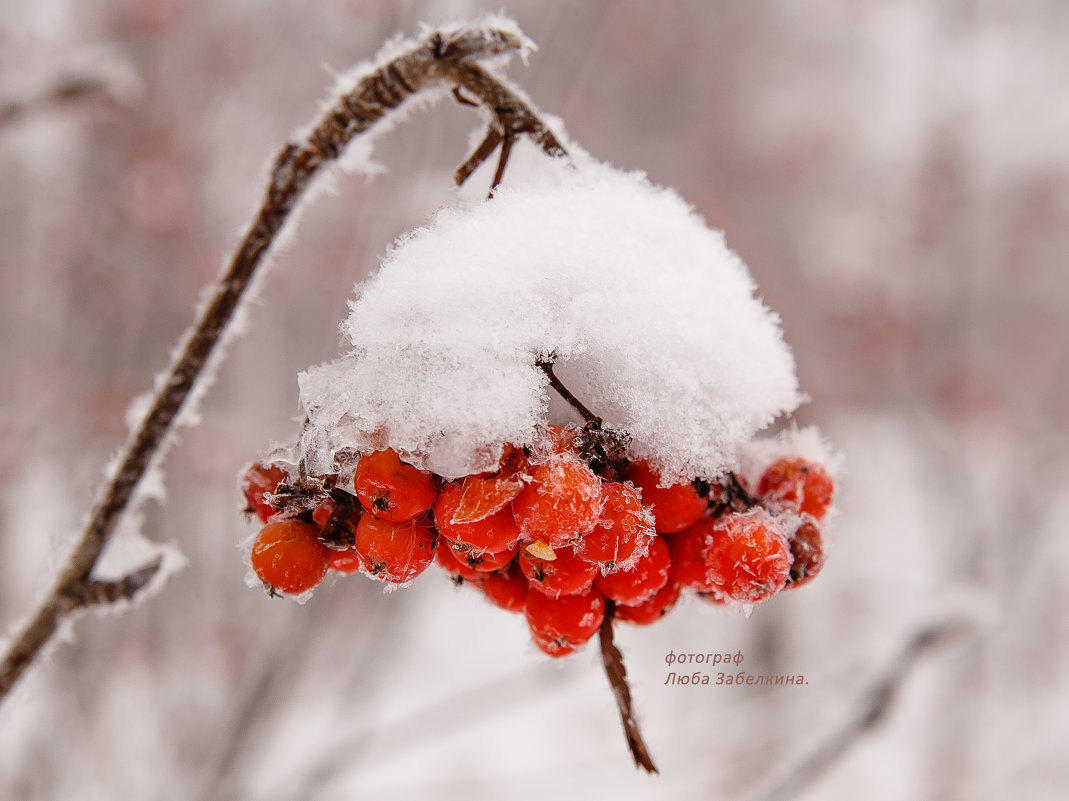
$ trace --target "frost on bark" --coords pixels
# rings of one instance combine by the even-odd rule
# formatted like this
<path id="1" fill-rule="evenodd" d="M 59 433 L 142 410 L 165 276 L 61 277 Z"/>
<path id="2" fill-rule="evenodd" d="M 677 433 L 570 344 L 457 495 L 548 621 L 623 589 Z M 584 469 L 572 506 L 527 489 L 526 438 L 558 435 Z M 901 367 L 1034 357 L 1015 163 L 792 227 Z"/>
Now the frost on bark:
<path id="1" fill-rule="evenodd" d="M 6 695 L 56 633 L 61 622 L 77 610 L 118 597 L 132 598 L 159 568 L 150 564 L 113 584 L 113 591 L 96 592 L 103 585 L 91 576 L 99 558 L 150 465 L 160 455 L 176 419 L 216 351 L 253 278 L 292 213 L 325 166 L 337 159 L 351 141 L 397 110 L 413 95 L 440 87 L 460 88 L 491 112 L 491 140 L 503 141 L 522 134 L 532 137 L 549 155 L 564 155 L 563 147 L 530 107 L 514 90 L 480 65 L 479 61 L 529 47 L 529 43 L 516 29 L 475 26 L 432 31 L 363 71 L 351 87 L 341 93 L 300 142 L 287 143 L 274 159 L 262 201 L 242 239 L 194 321 L 179 342 L 171 362 L 162 375 L 140 421 L 122 447 L 118 462 L 99 490 L 84 527 L 49 593 L 13 638 L 0 664 L 0 699 Z M 493 152 L 482 147 L 457 174 L 462 179 Z"/>

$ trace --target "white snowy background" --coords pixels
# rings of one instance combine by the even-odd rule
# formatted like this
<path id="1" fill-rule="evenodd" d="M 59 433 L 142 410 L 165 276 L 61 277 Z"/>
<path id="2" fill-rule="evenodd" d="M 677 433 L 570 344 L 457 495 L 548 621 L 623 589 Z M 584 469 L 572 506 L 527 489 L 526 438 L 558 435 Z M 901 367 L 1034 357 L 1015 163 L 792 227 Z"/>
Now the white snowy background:
<path id="1" fill-rule="evenodd" d="M 238 545 L 252 530 L 237 513 L 235 473 L 269 443 L 294 437 L 298 371 L 337 356 L 347 297 L 393 240 L 450 198 L 450 174 L 466 154 L 475 116 L 451 103 L 422 114 L 378 143 L 385 176 L 344 178 L 306 214 L 252 309 L 250 334 L 235 344 L 195 428 L 186 429 L 165 463 L 166 501 L 145 506 L 143 533 L 181 549 L 189 565 L 128 614 L 89 617 L 29 675 L 0 711 L 0 797 L 33 801 L 161 799 L 684 798 L 764 799 L 796 784 L 800 799 L 1062 799 L 1069 790 L 1069 538 L 1069 325 L 1066 262 L 1069 255 L 1069 9 L 1059 0 L 673 2 L 516 0 L 503 5 L 542 50 L 508 72 L 593 155 L 677 188 L 746 260 L 766 302 L 781 315 L 809 402 L 797 419 L 819 425 L 847 461 L 827 569 L 812 585 L 758 606 L 751 618 L 690 602 L 655 627 L 619 631 L 644 729 L 662 775 L 648 778 L 631 767 L 607 684 L 592 650 L 555 663 L 530 646 L 523 622 L 452 586 L 437 570 L 389 596 L 359 576 L 322 587 L 304 607 L 247 589 Z M 204 0 L 3 0 L 0 4 L 0 110 L 71 75 L 103 75 L 114 95 L 0 118 L 0 626 L 15 626 L 49 584 L 124 428 L 125 409 L 149 384 L 261 193 L 265 164 L 289 134 L 313 116 L 335 73 L 371 55 L 389 34 L 485 8 L 467 0 L 208 3 Z M 665 686 L 667 652 L 743 652 L 748 672 L 806 676 L 802 687 Z M 949 621 L 955 633 L 901 673 L 892 705 L 806 784 L 804 766 L 870 707 L 871 695 L 916 632 Z"/>

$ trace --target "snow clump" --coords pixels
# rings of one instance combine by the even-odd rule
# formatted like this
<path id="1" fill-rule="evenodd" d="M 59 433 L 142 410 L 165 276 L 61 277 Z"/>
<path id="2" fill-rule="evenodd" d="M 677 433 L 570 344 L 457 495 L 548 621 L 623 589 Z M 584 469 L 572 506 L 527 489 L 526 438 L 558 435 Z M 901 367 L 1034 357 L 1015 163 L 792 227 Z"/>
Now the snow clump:
<path id="1" fill-rule="evenodd" d="M 631 456 L 650 461 L 666 481 L 699 476 L 714 477 L 737 464 L 742 446 L 779 416 L 793 411 L 800 401 L 792 354 L 782 339 L 778 318 L 755 295 L 755 284 L 743 262 L 676 192 L 653 185 L 645 176 L 588 161 L 579 166 L 548 159 L 536 176 L 498 189 L 492 199 L 443 208 L 423 227 L 401 237 L 387 253 L 378 272 L 358 287 L 345 328 L 352 350 L 335 361 L 300 374 L 300 400 L 308 419 L 299 447 L 312 474 L 337 473 L 336 455 L 392 447 L 414 464 L 449 479 L 496 468 L 503 444 L 531 445 L 540 424 L 578 420 L 557 398 L 537 360 L 553 359 L 556 376 L 608 426 L 632 435 Z"/>

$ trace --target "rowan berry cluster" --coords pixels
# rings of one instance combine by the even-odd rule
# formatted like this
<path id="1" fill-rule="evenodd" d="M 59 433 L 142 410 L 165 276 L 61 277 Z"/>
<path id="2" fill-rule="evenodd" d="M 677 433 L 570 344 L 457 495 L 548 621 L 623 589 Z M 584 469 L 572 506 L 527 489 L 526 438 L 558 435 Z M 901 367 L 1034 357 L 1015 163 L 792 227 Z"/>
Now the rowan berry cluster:
<path id="1" fill-rule="evenodd" d="M 497 470 L 448 481 L 405 462 L 397 452 L 387 449 L 361 454 L 350 480 L 338 474 L 295 482 L 280 465 L 254 464 L 242 480 L 248 510 L 265 524 L 252 544 L 251 567 L 270 592 L 297 596 L 314 588 L 330 573 L 362 573 L 393 585 L 407 584 L 435 562 L 458 583 L 471 585 L 504 610 L 524 614 L 537 647 L 553 657 L 576 651 L 599 630 L 609 601 L 618 619 L 645 626 L 668 614 L 686 589 L 711 603 L 753 603 L 812 580 L 824 561 L 822 524 L 834 495 L 833 477 L 823 465 L 795 456 L 780 457 L 767 466 L 753 488 L 731 472 L 716 479 L 666 485 L 646 462 L 628 459 L 622 439 L 605 430 L 547 425 L 533 446 L 505 446 Z"/>

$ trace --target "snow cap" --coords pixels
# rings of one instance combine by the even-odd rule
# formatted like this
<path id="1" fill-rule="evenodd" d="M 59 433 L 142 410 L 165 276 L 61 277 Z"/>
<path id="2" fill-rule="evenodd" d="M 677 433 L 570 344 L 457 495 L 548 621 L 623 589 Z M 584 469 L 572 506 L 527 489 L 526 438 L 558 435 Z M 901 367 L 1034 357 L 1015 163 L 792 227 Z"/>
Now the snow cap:
<path id="1" fill-rule="evenodd" d="M 536 360 L 552 357 L 560 381 L 605 423 L 632 435 L 632 458 L 648 459 L 667 480 L 716 475 L 736 464 L 740 447 L 779 415 L 792 411 L 800 401 L 792 355 L 782 339 L 778 318 L 754 296 L 755 285 L 743 262 L 675 191 L 654 186 L 642 173 L 626 173 L 594 161 L 576 166 L 547 158 L 536 176 L 499 188 L 493 199 L 441 209 L 425 226 L 401 237 L 389 251 L 377 273 L 358 287 L 345 328 L 353 349 L 337 361 L 307 370 L 299 376 L 301 403 L 310 421 L 300 444 L 312 473 L 335 473 L 334 453 L 394 447 L 410 462 L 449 478 L 495 469 L 503 443 L 531 444 L 540 423 L 578 420 L 556 397 Z"/>

